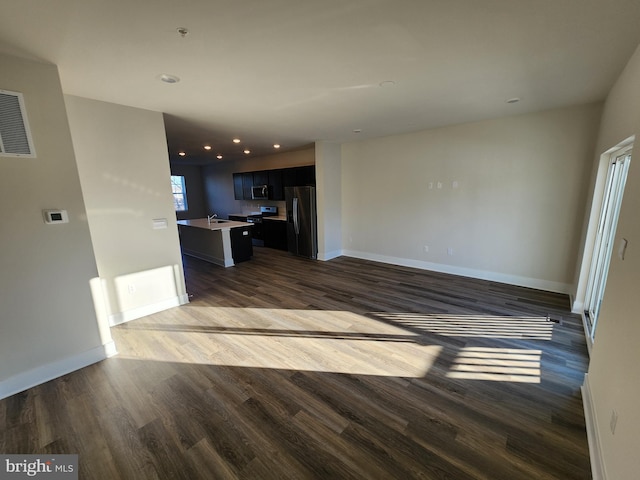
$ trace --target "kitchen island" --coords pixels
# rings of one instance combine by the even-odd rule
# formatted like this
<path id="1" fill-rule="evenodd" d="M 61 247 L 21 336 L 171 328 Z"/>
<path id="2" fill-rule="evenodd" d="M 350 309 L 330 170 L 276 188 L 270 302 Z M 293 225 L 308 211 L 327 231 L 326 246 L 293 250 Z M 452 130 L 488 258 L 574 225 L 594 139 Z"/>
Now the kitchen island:
<path id="1" fill-rule="evenodd" d="M 229 267 L 243 261 L 249 260 L 253 254 L 251 229 L 252 224 L 244 222 L 217 219 L 198 218 L 200 219 L 182 220 L 177 221 L 179 231 L 181 248 L 183 253 L 224 267 Z"/>

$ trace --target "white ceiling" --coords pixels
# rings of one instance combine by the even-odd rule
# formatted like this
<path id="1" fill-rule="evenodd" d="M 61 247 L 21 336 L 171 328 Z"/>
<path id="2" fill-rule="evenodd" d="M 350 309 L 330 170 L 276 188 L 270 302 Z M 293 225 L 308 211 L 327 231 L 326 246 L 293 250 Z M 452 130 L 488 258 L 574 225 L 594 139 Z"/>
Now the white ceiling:
<path id="1" fill-rule="evenodd" d="M 164 112 L 171 159 L 182 149 L 190 160 L 217 161 L 214 154 L 221 152 L 226 160 L 242 157 L 241 149 L 249 147 L 254 155 L 273 152 L 272 143 L 280 143 L 285 151 L 320 140 L 340 142 L 375 137 L 602 100 L 640 41 L 640 0 L 93 0 L 0 0 L 0 51 L 58 64 L 64 93 Z M 156 79 L 162 72 L 178 76 L 182 81 L 171 86 Z M 187 27 L 190 33 L 182 38 L 175 29 Z M 240 147 L 230 142 L 235 135 L 242 139 Z M 511 97 L 521 97 L 520 103 L 506 104 Z M 210 153 L 201 148 L 207 143 L 214 147 Z M 396 82 L 390 86 L 379 86 L 384 81 Z"/>

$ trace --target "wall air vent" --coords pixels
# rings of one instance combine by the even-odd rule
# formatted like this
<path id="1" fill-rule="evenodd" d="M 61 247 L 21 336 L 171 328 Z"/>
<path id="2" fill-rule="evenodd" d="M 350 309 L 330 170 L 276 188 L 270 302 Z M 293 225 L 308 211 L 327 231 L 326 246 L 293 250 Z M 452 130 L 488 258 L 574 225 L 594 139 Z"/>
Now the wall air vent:
<path id="1" fill-rule="evenodd" d="M 21 157 L 36 157 L 25 109 L 23 97 L 22 93 L 0 90 L 0 156 Z"/>

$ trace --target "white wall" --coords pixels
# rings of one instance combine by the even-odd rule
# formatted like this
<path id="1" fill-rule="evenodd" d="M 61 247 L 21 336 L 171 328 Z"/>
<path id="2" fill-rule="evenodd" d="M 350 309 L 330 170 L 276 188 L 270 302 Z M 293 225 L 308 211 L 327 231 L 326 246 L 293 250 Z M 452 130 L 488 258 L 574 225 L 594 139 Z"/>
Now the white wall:
<path id="1" fill-rule="evenodd" d="M 98 271 L 104 285 L 110 321 L 116 323 L 145 315 L 187 301 L 176 220 L 170 184 L 170 172 L 163 118 L 161 113 L 123 106 L 72 96 L 65 96 L 70 125 L 87 212 Z M 153 229 L 153 219 L 167 219 L 167 229 Z"/>
<path id="2" fill-rule="evenodd" d="M 601 109 L 600 103 L 480 122 L 345 144 L 342 149 L 342 223 L 343 247 L 348 255 L 569 293 L 573 286 L 593 150 Z"/>
<path id="3" fill-rule="evenodd" d="M 0 157 L 0 172 L 4 184 L 0 192 L 0 209 L 2 216 L 0 243 L 0 397 L 1 398 L 106 357 L 105 348 L 111 341 L 107 330 L 100 331 L 91 296 L 90 280 L 97 276 L 97 272 L 61 87 L 56 67 L 0 54 L 0 89 L 22 92 L 38 158 Z M 67 209 L 69 224 L 45 225 L 41 211 L 48 208 Z"/>
<path id="4" fill-rule="evenodd" d="M 638 400 L 640 396 L 640 323 L 637 312 L 637 297 L 640 290 L 640 223 L 638 213 L 640 209 L 640 97 L 637 90 L 640 83 L 640 50 L 637 50 L 609 95 L 605 104 L 595 157 L 633 135 L 637 136 L 619 219 L 606 289 L 599 318 L 588 374 L 588 388 L 586 392 L 593 407 L 596 434 L 607 478 L 611 480 L 637 478 L 640 467 L 638 448 L 640 441 L 640 410 Z M 623 262 L 617 255 L 617 246 L 622 238 L 630 242 Z M 619 415 L 614 435 L 610 429 L 609 422 L 614 409 Z"/>
<path id="5" fill-rule="evenodd" d="M 327 260 L 342 255 L 342 206 L 341 155 L 341 145 L 325 142 L 317 142 L 315 148 L 316 170 L 317 223 L 318 233 L 318 259 Z"/>

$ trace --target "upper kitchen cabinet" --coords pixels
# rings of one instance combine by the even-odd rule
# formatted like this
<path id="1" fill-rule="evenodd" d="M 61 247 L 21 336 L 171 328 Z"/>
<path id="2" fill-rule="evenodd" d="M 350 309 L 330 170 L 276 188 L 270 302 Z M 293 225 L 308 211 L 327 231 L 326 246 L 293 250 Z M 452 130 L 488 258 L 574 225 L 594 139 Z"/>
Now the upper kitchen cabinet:
<path id="1" fill-rule="evenodd" d="M 244 200 L 243 185 L 243 173 L 233 173 L 233 180 L 234 196 L 235 200 Z"/>
<path id="2" fill-rule="evenodd" d="M 234 197 L 237 200 L 252 200 L 252 194 L 251 187 L 255 185 L 269 185 L 269 200 L 281 201 L 285 200 L 284 193 L 284 187 L 297 186 L 315 186 L 315 165 L 308 165 L 306 166 L 238 173 L 233 173 Z"/>
<path id="3" fill-rule="evenodd" d="M 251 173 L 253 173 L 253 185 L 268 185 L 269 183 L 268 171 L 256 171 Z"/>
<path id="4" fill-rule="evenodd" d="M 270 199 L 280 201 L 285 200 L 284 194 L 283 173 L 282 168 L 277 170 L 268 170 L 268 184 L 271 188 L 270 192 L 272 197 Z"/>
<path id="5" fill-rule="evenodd" d="M 284 169 L 283 178 L 284 187 L 291 186 L 315 186 L 315 165 L 310 165 L 308 166 L 303 166 Z"/>
<path id="6" fill-rule="evenodd" d="M 252 195 L 253 177 L 253 172 L 246 172 L 242 174 L 243 196 L 244 200 L 252 199 Z"/>

